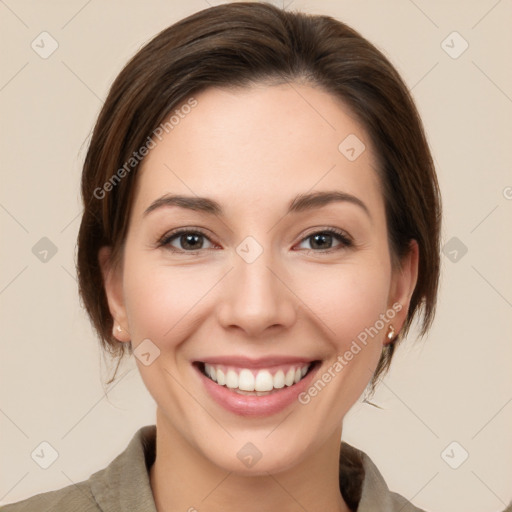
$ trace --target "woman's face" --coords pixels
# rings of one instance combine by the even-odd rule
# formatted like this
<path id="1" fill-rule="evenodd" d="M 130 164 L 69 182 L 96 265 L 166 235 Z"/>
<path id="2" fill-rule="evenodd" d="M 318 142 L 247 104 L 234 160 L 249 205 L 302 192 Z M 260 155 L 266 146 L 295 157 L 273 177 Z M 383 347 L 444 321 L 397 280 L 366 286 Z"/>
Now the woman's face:
<path id="1" fill-rule="evenodd" d="M 330 94 L 310 86 L 289 84 L 277 86 L 259 86 L 232 91 L 211 88 L 195 96 L 198 105 L 186 111 L 143 160 L 138 177 L 122 265 L 105 280 L 110 311 L 125 331 L 117 339 L 132 342 L 141 376 L 156 402 L 165 429 L 180 438 L 200 456 L 227 470 L 256 474 L 290 468 L 334 438 L 337 444 L 343 417 L 365 389 L 377 365 L 390 323 L 398 332 L 404 320 L 416 279 L 417 255 L 416 245 L 398 273 L 391 268 L 383 197 L 375 169 L 377 163 L 367 134 L 345 107 Z M 216 382 L 202 373 L 206 361 L 215 369 Z M 107 269 L 109 248 L 100 251 L 100 260 Z M 247 390 L 254 386 L 267 391 L 259 396 Z M 188 198 L 173 201 L 171 195 Z M 177 228 L 185 232 L 173 236 Z"/>

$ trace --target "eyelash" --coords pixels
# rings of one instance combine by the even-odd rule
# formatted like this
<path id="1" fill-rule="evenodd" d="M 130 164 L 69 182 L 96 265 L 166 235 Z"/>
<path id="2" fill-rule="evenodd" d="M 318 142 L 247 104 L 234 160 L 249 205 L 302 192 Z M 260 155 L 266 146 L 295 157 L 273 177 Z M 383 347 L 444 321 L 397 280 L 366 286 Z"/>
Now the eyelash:
<path id="1" fill-rule="evenodd" d="M 342 244 L 336 247 L 323 250 L 307 249 L 302 249 L 308 253 L 318 253 L 323 254 L 335 252 L 344 249 L 349 248 L 354 246 L 354 243 L 350 237 L 343 231 L 333 228 L 326 228 L 311 233 L 302 239 L 299 244 L 312 237 L 315 235 L 326 234 L 334 236 Z M 166 247 L 173 252 L 178 253 L 195 254 L 208 249 L 201 249 L 193 251 L 181 250 L 170 246 L 170 242 L 182 234 L 192 234 L 204 236 L 208 240 L 213 243 L 209 238 L 205 232 L 198 228 L 194 229 L 186 228 L 180 228 L 166 234 L 157 241 L 157 248 Z"/>

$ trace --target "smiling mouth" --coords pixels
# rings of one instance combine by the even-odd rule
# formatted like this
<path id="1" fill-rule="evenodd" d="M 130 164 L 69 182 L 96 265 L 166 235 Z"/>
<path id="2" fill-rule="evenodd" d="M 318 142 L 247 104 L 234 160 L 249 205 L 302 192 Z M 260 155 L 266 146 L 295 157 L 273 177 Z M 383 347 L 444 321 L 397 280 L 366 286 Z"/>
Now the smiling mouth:
<path id="1" fill-rule="evenodd" d="M 320 360 L 315 360 L 308 363 L 298 363 L 283 365 L 271 368 L 251 369 L 231 366 L 220 364 L 210 364 L 199 361 L 193 363 L 204 376 L 221 386 L 225 387 L 238 394 L 256 396 L 263 396 L 278 392 L 284 388 L 292 387 L 304 378 L 320 364 Z"/>

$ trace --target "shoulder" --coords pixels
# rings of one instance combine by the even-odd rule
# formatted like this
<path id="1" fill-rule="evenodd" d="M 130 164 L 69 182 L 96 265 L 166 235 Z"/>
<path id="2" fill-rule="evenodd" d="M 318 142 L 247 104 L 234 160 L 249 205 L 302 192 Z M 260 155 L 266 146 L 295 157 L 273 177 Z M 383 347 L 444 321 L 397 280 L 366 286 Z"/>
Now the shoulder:
<path id="1" fill-rule="evenodd" d="M 0 507 L 1 512 L 30 512 L 48 510 L 54 512 L 97 512 L 100 510 L 91 492 L 88 481 L 84 481 L 79 483 L 70 485 L 57 490 L 41 493 L 20 501 Z"/>
<path id="2" fill-rule="evenodd" d="M 86 480 L 56 490 L 35 495 L 26 499 L 0 507 L 0 512 L 90 512 L 124 510 L 144 510 L 148 512 L 156 512 L 155 506 L 149 481 L 148 470 L 155 458 L 155 447 L 156 425 L 149 425 L 140 428 L 135 434 L 124 451 L 120 454 L 106 467 L 94 473 Z"/>
<path id="3" fill-rule="evenodd" d="M 363 462 L 365 469 L 365 478 L 363 484 L 362 494 L 360 506 L 362 507 L 360 512 L 378 510 L 393 512 L 427 512 L 417 507 L 404 497 L 396 492 L 392 492 L 388 487 L 382 475 L 372 460 L 366 453 L 362 452 Z"/>
<path id="4" fill-rule="evenodd" d="M 417 507 L 400 494 L 391 491 L 388 487 L 383 476 L 369 456 L 364 452 L 347 443 L 342 441 L 341 447 L 340 468 L 340 487 L 343 490 L 341 479 L 343 474 L 353 482 L 354 487 L 353 492 L 357 505 L 352 508 L 358 512 L 427 512 Z"/>

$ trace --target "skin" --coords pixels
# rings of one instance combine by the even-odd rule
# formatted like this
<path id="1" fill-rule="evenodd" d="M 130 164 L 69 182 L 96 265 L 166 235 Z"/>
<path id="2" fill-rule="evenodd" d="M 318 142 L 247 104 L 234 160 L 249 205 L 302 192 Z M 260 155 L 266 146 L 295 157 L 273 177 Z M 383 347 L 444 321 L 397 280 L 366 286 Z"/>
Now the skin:
<path id="1" fill-rule="evenodd" d="M 101 248 L 99 255 L 111 314 L 124 331 L 115 333 L 120 342 L 132 341 L 134 349 L 148 337 L 161 353 L 148 367 L 136 359 L 142 378 L 157 405 L 157 457 L 149 476 L 158 511 L 198 510 L 219 511 L 349 511 L 338 487 L 338 461 L 343 418 L 365 389 L 377 365 L 386 337 L 387 325 L 306 405 L 295 402 L 282 412 L 266 417 L 243 417 L 227 411 L 210 398 L 190 362 L 214 355 L 243 355 L 256 358 L 276 354 L 323 360 L 317 375 L 321 376 L 350 346 L 357 335 L 398 302 L 403 307 L 391 322 L 398 334 L 404 321 L 417 278 L 418 250 L 414 241 L 399 270 L 391 268 L 384 203 L 369 136 L 342 102 L 319 88 L 297 83 L 230 90 L 211 88 L 195 96 L 199 104 L 152 149 L 139 170 L 122 265 L 110 266 L 110 247 Z M 299 193 L 340 190 L 363 200 L 370 214 L 351 202 L 334 202 L 306 212 L 285 214 L 288 202 Z M 223 217 L 173 206 L 156 209 L 145 217 L 142 213 L 154 200 L 167 193 L 209 197 L 223 205 Z M 205 229 L 207 236 L 197 239 L 194 252 L 179 235 L 165 247 L 157 247 L 157 241 L 172 230 L 181 227 Z M 249 235 L 257 240 L 264 252 L 250 265 L 236 253 L 237 246 Z M 363 141 L 367 149 L 352 163 L 337 148 L 350 133 Z M 311 235 L 330 227 L 344 230 L 355 244 L 348 247 L 334 237 L 319 247 Z M 235 455 L 249 441 L 263 454 L 256 464 L 248 469 Z"/>

